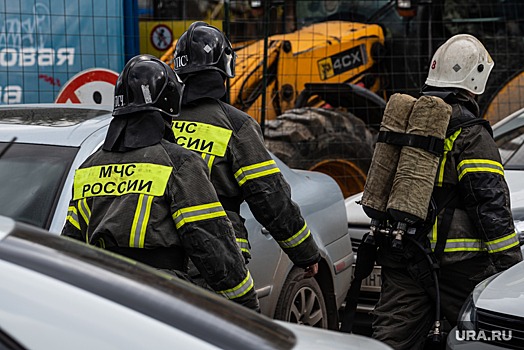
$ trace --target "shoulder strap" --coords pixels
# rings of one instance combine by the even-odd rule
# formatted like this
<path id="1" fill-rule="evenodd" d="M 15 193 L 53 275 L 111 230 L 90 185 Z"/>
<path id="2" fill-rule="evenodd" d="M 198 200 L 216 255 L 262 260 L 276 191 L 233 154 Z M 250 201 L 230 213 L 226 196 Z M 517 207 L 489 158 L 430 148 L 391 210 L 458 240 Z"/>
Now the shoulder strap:
<path id="1" fill-rule="evenodd" d="M 462 113 L 458 116 L 452 117 L 448 125 L 446 133 L 446 137 L 449 137 L 459 129 L 462 128 L 466 128 L 475 125 L 481 125 L 485 127 L 492 136 L 493 132 L 490 124 L 487 120 L 477 117 L 471 112 L 465 108 L 462 108 Z"/>

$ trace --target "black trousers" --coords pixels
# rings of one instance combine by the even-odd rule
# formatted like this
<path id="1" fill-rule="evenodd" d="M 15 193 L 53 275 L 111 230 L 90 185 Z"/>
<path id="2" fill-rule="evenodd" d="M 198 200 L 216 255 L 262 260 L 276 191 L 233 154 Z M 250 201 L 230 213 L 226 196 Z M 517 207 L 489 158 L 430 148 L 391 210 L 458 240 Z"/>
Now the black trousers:
<path id="1" fill-rule="evenodd" d="M 382 289 L 380 298 L 373 314 L 373 338 L 381 341 L 396 349 L 423 349 L 429 332 L 435 320 L 435 303 L 417 281 L 413 280 L 406 268 L 382 266 Z M 488 257 L 480 257 L 441 267 L 439 274 L 441 316 L 445 317 L 452 327 L 456 325 L 458 316 L 463 304 L 476 285 L 484 279 L 495 273 L 495 269 Z"/>

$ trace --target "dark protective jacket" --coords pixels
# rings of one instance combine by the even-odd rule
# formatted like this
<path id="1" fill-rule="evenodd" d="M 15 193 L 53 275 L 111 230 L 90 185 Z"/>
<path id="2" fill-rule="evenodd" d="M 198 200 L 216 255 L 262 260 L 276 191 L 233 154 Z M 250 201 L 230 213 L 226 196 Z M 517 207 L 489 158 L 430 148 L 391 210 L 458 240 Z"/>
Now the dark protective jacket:
<path id="1" fill-rule="evenodd" d="M 266 228 L 295 265 L 302 267 L 310 266 L 320 260 L 319 250 L 297 204 L 292 201 L 290 188 L 264 144 L 260 127 L 255 120 L 245 113 L 220 100 L 225 93 L 224 80 L 218 72 L 206 71 L 206 74 L 191 76 L 185 80 L 186 85 L 180 116 L 174 119 L 173 128 L 177 144 L 199 153 L 208 165 L 210 176 L 219 198 L 233 224 L 238 243 L 246 259 L 250 259 L 248 236 L 247 230 L 244 225 L 244 220 L 240 215 L 240 205 L 246 200 L 256 220 Z"/>
<path id="2" fill-rule="evenodd" d="M 485 255 L 491 258 L 497 271 L 501 271 L 522 260 L 522 256 L 511 213 L 509 190 L 504 178 L 504 171 L 497 146 L 494 142 L 489 124 L 479 119 L 479 109 L 476 101 L 467 95 L 456 90 L 440 90 L 438 91 L 426 91 L 425 94 L 439 96 L 452 106 L 452 113 L 444 145 L 445 149 L 437 171 L 434 194 L 438 202 L 447 202 L 446 208 L 441 212 L 429 236 L 433 249 L 437 244 L 439 233 L 447 230 L 447 239 L 439 244 L 445 249 L 441 255 L 441 266 Z M 456 194 L 452 200 L 447 200 L 449 192 Z"/>
<path id="3" fill-rule="evenodd" d="M 192 260 L 206 281 L 217 293 L 253 309 L 258 309 L 258 302 L 252 279 L 235 240 L 233 228 L 209 180 L 205 163 L 195 154 L 167 140 L 157 133 L 150 134 L 150 142 L 136 139 L 139 130 L 155 130 L 152 126 L 147 127 L 137 119 L 134 123 L 122 122 L 121 118 L 110 127 L 104 148 L 91 155 L 75 173 L 73 193 L 66 222 L 62 234 L 127 256 L 156 267 L 186 272 L 188 256 Z M 156 124 L 164 130 L 164 122 Z"/>

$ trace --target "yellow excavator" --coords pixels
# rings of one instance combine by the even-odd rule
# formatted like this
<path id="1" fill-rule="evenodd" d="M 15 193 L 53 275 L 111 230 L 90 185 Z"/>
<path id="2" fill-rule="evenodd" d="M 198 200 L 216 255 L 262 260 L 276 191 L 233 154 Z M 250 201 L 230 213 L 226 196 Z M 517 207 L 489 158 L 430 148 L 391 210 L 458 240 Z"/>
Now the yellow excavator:
<path id="1" fill-rule="evenodd" d="M 388 96 L 395 92 L 409 93 L 417 96 L 425 80 L 429 61 L 436 47 L 452 35 L 462 32 L 476 35 L 493 54 L 496 65 L 486 92 L 479 100 L 484 117 L 493 122 L 522 106 L 520 101 L 511 97 L 524 90 L 521 86 L 524 64 L 520 63 L 524 46 L 522 39 L 524 3 L 513 0 L 492 2 L 485 0 L 417 0 L 283 1 L 251 1 L 253 7 L 261 6 L 267 15 L 262 16 L 257 28 L 264 28 L 259 39 L 247 44 L 233 41 L 237 53 L 236 76 L 228 82 L 230 103 L 249 114 L 261 124 L 268 148 L 291 167 L 319 171 L 330 175 L 335 179 L 346 196 L 362 191 L 372 156 L 377 133 Z M 163 61 L 172 62 L 172 48 L 161 57 Z M 231 33 L 230 37 L 240 37 L 237 24 L 235 33 Z M 225 21 L 223 28 L 228 33 L 229 24 Z M 278 22 L 279 15 L 281 26 L 269 26 Z"/>

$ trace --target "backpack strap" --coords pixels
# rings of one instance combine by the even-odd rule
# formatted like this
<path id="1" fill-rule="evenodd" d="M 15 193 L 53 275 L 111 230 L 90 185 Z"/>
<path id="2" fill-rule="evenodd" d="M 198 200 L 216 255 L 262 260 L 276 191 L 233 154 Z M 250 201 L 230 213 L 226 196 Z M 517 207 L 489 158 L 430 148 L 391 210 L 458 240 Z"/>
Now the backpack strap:
<path id="1" fill-rule="evenodd" d="M 427 136 L 403 133 L 388 131 L 380 131 L 378 137 L 377 142 L 381 142 L 394 145 L 403 146 L 407 146 L 419 148 L 427 151 L 438 156 L 442 156 L 444 149 L 444 140 L 433 136 Z"/>

